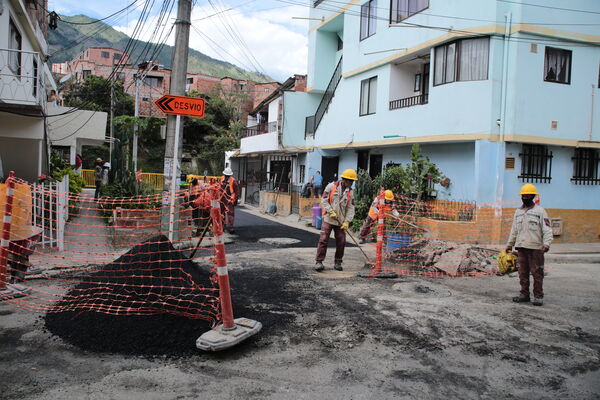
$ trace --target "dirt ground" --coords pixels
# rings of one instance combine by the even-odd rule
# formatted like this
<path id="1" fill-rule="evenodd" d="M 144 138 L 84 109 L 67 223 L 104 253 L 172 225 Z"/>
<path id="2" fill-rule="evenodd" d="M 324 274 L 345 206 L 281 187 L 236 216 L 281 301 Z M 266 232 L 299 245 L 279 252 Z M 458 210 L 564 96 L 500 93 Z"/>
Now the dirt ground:
<path id="1" fill-rule="evenodd" d="M 354 276 L 364 263 L 357 247 L 347 249 L 346 272 L 331 271 L 333 253 L 328 254 L 325 273 L 313 273 L 314 247 L 277 248 L 251 242 L 240 227 L 240 245 L 228 255 L 235 316 L 260 320 L 265 327 L 258 335 L 232 350 L 215 354 L 196 351 L 194 342 L 207 326 L 202 321 L 195 327 L 178 318 L 164 318 L 160 331 L 148 331 L 130 319 L 114 332 L 86 332 L 89 341 L 74 344 L 68 335 L 55 336 L 46 327 L 44 315 L 29 313 L 9 304 L 0 304 L 0 399 L 195 399 L 200 398 L 223 399 L 432 399 L 449 398 L 472 399 L 597 399 L 600 395 L 600 264 L 565 264 L 552 266 L 545 282 L 546 302 L 542 308 L 512 303 L 509 298 L 518 292 L 518 277 L 444 278 L 403 277 L 390 280 L 363 279 Z M 39 279 L 28 284 L 41 289 L 46 283 Z M 110 334 L 114 344 L 100 338 Z M 105 348 L 93 347 L 101 342 Z"/>

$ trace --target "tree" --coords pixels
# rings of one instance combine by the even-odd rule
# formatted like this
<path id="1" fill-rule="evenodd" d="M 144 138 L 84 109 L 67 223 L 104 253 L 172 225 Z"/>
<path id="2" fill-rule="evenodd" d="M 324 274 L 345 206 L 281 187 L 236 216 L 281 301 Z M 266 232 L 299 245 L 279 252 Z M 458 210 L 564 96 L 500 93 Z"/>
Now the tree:
<path id="1" fill-rule="evenodd" d="M 239 96 L 229 93 L 224 93 L 220 88 L 216 88 L 209 95 L 190 91 L 189 96 L 205 98 L 206 102 L 205 115 L 201 118 L 185 118 L 184 123 L 184 151 L 193 157 L 199 159 L 199 172 L 206 170 L 211 174 L 220 174 L 224 161 L 224 151 L 232 150 L 239 147 L 240 134 L 243 126 L 241 119 L 244 94 Z"/>
<path id="2" fill-rule="evenodd" d="M 64 98 L 64 105 L 71 107 L 80 107 L 85 110 L 100 111 L 110 113 L 111 103 L 111 83 L 109 79 L 94 75 L 89 75 L 83 82 L 73 84 L 68 92 L 66 92 Z M 113 111 L 114 116 L 127 115 L 133 115 L 134 111 L 134 102 L 132 97 L 125 93 L 123 85 L 120 81 L 114 81 L 113 102 L 114 106 Z"/>

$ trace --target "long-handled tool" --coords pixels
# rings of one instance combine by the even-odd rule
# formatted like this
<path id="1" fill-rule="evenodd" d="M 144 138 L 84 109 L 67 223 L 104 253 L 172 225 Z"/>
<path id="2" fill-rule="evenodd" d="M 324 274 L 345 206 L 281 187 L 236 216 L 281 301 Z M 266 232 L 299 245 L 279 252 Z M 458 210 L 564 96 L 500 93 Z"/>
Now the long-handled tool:
<path id="1" fill-rule="evenodd" d="M 202 233 L 196 246 L 192 252 L 190 256 L 190 259 L 193 259 L 195 254 L 199 248 L 201 243 L 207 232 L 209 228 L 212 224 L 212 218 L 209 218 L 208 222 L 207 222 L 205 227 Z"/>
<path id="2" fill-rule="evenodd" d="M 369 267 L 373 265 L 374 265 L 367 254 L 366 253 L 354 237 L 350 232 L 349 230 L 346 230 L 346 234 L 350 237 L 355 244 L 360 250 L 363 254 L 367 261 L 367 264 L 366 262 L 365 267 Z M 339 220 L 336 215 L 335 219 L 337 222 L 341 224 Z"/>

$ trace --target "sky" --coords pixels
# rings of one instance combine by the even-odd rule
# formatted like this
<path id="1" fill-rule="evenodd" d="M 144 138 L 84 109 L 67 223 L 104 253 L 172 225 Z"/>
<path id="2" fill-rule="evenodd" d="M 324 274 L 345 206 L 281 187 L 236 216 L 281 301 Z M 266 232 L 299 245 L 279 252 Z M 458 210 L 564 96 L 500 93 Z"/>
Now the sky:
<path id="1" fill-rule="evenodd" d="M 306 74 L 307 66 L 307 41 L 308 21 L 291 17 L 308 17 L 310 0 L 212 0 L 212 5 L 206 0 L 196 0 L 192 12 L 192 26 L 190 30 L 190 47 L 214 58 L 230 62 L 247 70 L 262 72 L 279 81 L 283 81 L 294 74 Z M 93 18 L 103 18 L 123 8 L 133 0 L 112 0 L 92 1 L 70 0 L 49 0 L 49 9 L 64 15 L 84 14 Z M 133 32 L 144 0 L 138 0 L 137 4 L 126 12 L 106 21 L 116 29 L 129 35 Z M 157 37 L 152 37 L 163 2 L 154 0 L 151 14 L 138 38 L 155 42 Z M 175 1 L 171 17 L 167 21 L 165 35 L 175 19 L 177 5 Z M 172 32 L 167 43 L 173 45 L 174 34 Z"/>

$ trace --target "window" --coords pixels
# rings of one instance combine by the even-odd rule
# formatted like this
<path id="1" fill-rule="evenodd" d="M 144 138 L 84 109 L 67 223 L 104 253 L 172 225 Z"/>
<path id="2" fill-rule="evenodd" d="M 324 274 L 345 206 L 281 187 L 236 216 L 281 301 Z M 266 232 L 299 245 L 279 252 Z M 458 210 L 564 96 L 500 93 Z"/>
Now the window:
<path id="1" fill-rule="evenodd" d="M 544 75 L 544 80 L 548 82 L 553 82 L 557 83 L 570 84 L 571 76 L 571 61 L 572 51 L 549 47 L 545 47 L 545 52 Z"/>
<path id="2" fill-rule="evenodd" d="M 420 12 L 429 7 L 429 0 L 391 0 L 390 15 L 390 23 L 397 23 L 411 16 Z"/>
<path id="3" fill-rule="evenodd" d="M 521 155 L 520 153 L 522 163 L 521 166 L 521 174 L 517 177 L 524 182 L 539 182 L 550 183 L 551 179 L 552 160 L 553 156 L 551 151 L 549 151 L 547 146 L 543 145 L 534 145 L 524 144 L 523 147 Z"/>
<path id="4" fill-rule="evenodd" d="M 91 75 L 91 70 L 83 70 L 82 72 L 82 76 L 84 80 L 88 78 L 87 77 Z"/>
<path id="5" fill-rule="evenodd" d="M 456 81 L 467 81 L 484 80 L 488 79 L 489 51 L 489 38 L 466 39 L 454 42 L 441 46 L 435 48 L 434 85 L 439 85 Z"/>
<path id="6" fill-rule="evenodd" d="M 123 83 L 125 82 L 126 76 L 125 72 L 119 72 L 117 76 L 117 80 Z"/>
<path id="7" fill-rule="evenodd" d="M 270 91 L 269 88 L 265 88 L 264 87 L 263 92 L 268 93 Z"/>
<path id="8" fill-rule="evenodd" d="M 372 0 L 367 2 L 361 6 L 361 12 L 360 35 L 360 40 L 365 39 L 375 34 L 376 30 L 376 14 L 377 4 L 376 0 Z M 338 44 L 338 51 L 339 49 L 339 41 Z"/>
<path id="9" fill-rule="evenodd" d="M 116 60 L 121 60 L 122 58 L 122 54 L 120 53 L 114 53 L 113 55 L 113 59 Z"/>
<path id="10" fill-rule="evenodd" d="M 101 53 L 101 57 L 104 58 L 109 58 L 110 56 L 109 52 L 105 51 L 102 51 Z"/>
<path id="11" fill-rule="evenodd" d="M 186 78 L 186 83 L 189 84 L 193 84 L 193 77 L 188 77 L 190 78 Z"/>
<path id="12" fill-rule="evenodd" d="M 11 18 L 9 24 L 9 49 L 15 51 L 8 51 L 8 65 L 12 72 L 17 75 L 21 75 L 21 57 L 22 43 L 22 39 L 21 35 Z"/>
<path id="13" fill-rule="evenodd" d="M 373 77 L 368 79 L 361 81 L 360 108 L 360 116 L 374 114 L 376 111 L 376 105 L 377 83 L 377 77 Z"/>
<path id="14" fill-rule="evenodd" d="M 305 165 L 300 165 L 299 168 L 299 172 L 298 183 L 300 184 L 304 184 L 305 176 Z"/>
<path id="15" fill-rule="evenodd" d="M 152 87 L 157 87 L 162 86 L 162 77 L 152 77 L 148 76 L 144 78 L 143 84 Z"/>
<path id="16" fill-rule="evenodd" d="M 36 59 L 34 57 L 33 62 L 33 76 L 32 95 L 37 98 L 38 88 L 38 64 Z"/>
<path id="17" fill-rule="evenodd" d="M 576 148 L 573 156 L 574 164 L 573 176 L 570 180 L 576 184 L 595 185 L 600 185 L 600 176 L 598 173 L 599 169 L 600 157 L 598 150 L 594 149 Z"/>
<path id="18" fill-rule="evenodd" d="M 421 89 L 421 75 L 420 73 L 415 75 L 414 86 L 414 92 L 419 92 Z"/>

